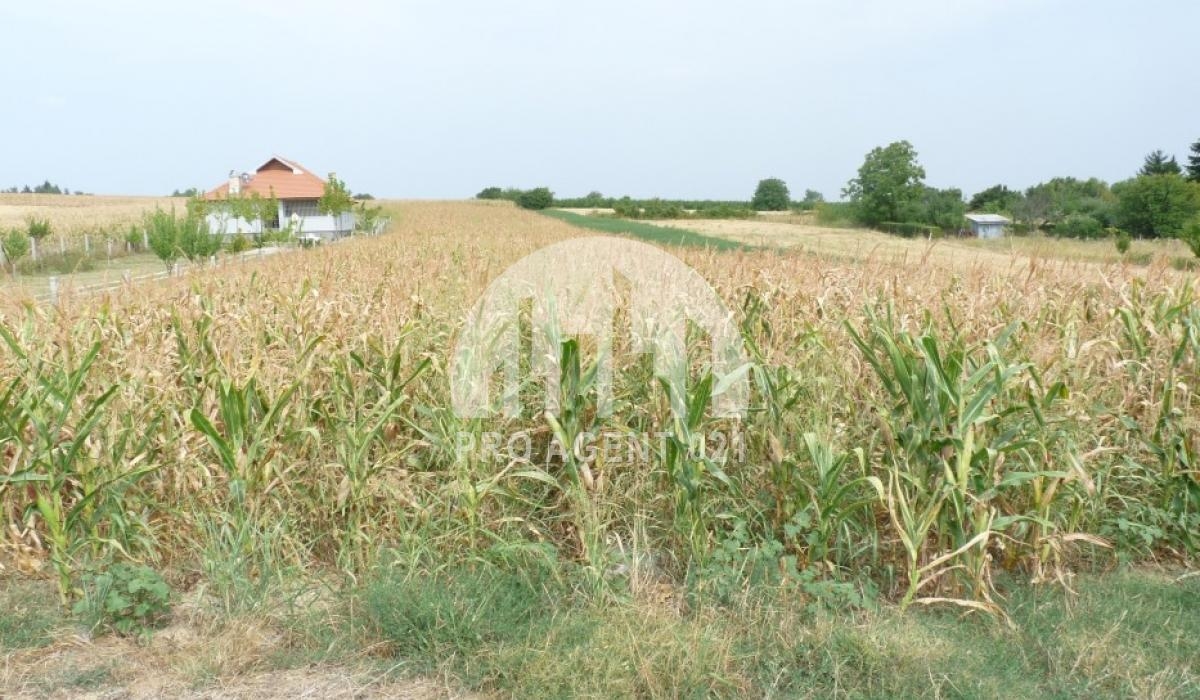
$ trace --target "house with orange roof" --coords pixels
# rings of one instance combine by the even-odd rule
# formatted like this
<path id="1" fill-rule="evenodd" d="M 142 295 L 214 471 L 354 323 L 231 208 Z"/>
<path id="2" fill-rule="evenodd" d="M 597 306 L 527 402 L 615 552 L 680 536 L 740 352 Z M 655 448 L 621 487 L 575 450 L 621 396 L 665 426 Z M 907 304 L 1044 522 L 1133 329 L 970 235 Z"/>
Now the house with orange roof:
<path id="1" fill-rule="evenodd" d="M 227 181 L 204 194 L 204 199 L 209 201 L 207 220 L 211 231 L 227 235 L 247 234 L 260 235 L 266 231 L 290 228 L 297 237 L 337 238 L 353 233 L 356 219 L 351 211 L 334 216 L 319 211 L 318 200 L 324 195 L 326 181 L 294 161 L 274 156 L 252 173 L 237 173 L 232 170 Z M 240 215 L 231 204 L 231 200 L 255 198 L 277 201 L 277 211 L 253 218 Z"/>

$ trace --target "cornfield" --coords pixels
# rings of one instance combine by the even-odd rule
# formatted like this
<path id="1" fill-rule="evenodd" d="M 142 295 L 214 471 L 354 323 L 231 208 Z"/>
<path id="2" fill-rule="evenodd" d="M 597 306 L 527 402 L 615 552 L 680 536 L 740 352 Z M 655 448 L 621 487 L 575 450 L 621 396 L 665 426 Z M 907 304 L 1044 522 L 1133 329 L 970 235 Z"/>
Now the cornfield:
<path id="1" fill-rule="evenodd" d="M 692 433 L 732 427 L 704 414 L 706 381 L 693 382 L 688 424 L 677 421 L 669 398 L 634 360 L 619 369 L 610 428 L 673 436 L 634 464 L 495 461 L 457 451 L 456 436 L 524 428 L 538 439 L 599 428 L 588 356 L 574 341 L 563 345 L 564 366 L 573 372 L 556 414 L 466 421 L 450 411 L 448 357 L 470 307 L 494 277 L 525 254 L 582 232 L 556 220 L 511 208 L 458 203 L 412 203 L 397 207 L 387 235 L 100 297 L 63 300 L 58 307 L 10 304 L 0 310 L 0 517 L 6 529 L 2 565 L 54 579 L 64 600 L 74 598 L 81 573 L 115 560 L 141 560 L 167 571 L 198 573 L 234 607 L 248 599 L 240 584 L 288 572 L 333 570 L 363 576 L 387 553 L 419 566 L 512 552 L 574 563 L 602 589 L 635 549 L 653 559 L 656 576 L 680 583 L 732 540 L 741 551 L 774 551 L 781 566 L 841 581 L 866 581 L 901 605 L 947 603 L 1003 615 L 998 576 L 1066 582 L 1075 569 L 1113 560 L 1190 557 L 1200 543 L 1197 402 L 1200 321 L 1193 280 L 1159 265 L 1138 272 L 1087 265 L 940 266 L 937 260 L 844 262 L 795 251 L 672 249 L 703 276 L 735 313 L 752 363 L 751 411 L 736 429 L 746 437 L 745 459 L 676 449 Z"/>
<path id="2" fill-rule="evenodd" d="M 0 232 L 15 228 L 25 229 L 30 218 L 48 222 L 51 228 L 51 236 L 55 239 L 61 236 L 68 241 L 75 242 L 87 234 L 97 242 L 108 237 L 121 241 L 130 227 L 141 223 L 143 215 L 158 208 L 169 211 L 173 206 L 181 212 L 186 204 L 184 198 L 158 197 L 121 197 L 78 195 L 0 194 Z"/>

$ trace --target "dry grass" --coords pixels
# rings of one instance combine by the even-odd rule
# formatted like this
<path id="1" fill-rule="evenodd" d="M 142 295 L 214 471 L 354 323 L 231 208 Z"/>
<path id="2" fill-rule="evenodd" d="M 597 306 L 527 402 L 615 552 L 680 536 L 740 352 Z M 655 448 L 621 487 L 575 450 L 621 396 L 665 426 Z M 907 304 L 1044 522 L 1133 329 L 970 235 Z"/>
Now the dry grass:
<path id="1" fill-rule="evenodd" d="M 968 271 L 977 266 L 992 270 L 1025 270 L 1032 262 L 1048 266 L 1054 274 L 1070 276 L 1076 263 L 1095 263 L 1118 266 L 1125 262 L 1109 240 L 1084 241 L 1078 240 L 1011 236 L 1001 240 L 988 241 L 968 238 L 946 238 L 933 240 L 909 239 L 865 229 L 823 227 L 810 224 L 808 215 L 784 215 L 775 220 L 692 220 L 647 222 L 665 226 L 673 226 L 757 246 L 792 248 L 806 252 L 864 262 L 877 261 L 900 265 L 921 265 L 928 264 Z M 1150 261 L 1193 257 L 1185 244 L 1173 239 L 1165 241 L 1135 241 L 1126 260 Z"/>
<path id="2" fill-rule="evenodd" d="M 156 197 L 136 197 L 28 194 L 0 194 L 0 232 L 15 227 L 23 228 L 31 217 L 50 221 L 52 229 L 51 239 L 61 235 L 69 239 L 76 239 L 86 233 L 94 237 L 109 233 L 118 239 L 122 238 L 130 225 L 140 222 L 144 214 L 158 207 L 169 210 L 172 206 L 181 212 L 186 205 L 186 198 Z"/>

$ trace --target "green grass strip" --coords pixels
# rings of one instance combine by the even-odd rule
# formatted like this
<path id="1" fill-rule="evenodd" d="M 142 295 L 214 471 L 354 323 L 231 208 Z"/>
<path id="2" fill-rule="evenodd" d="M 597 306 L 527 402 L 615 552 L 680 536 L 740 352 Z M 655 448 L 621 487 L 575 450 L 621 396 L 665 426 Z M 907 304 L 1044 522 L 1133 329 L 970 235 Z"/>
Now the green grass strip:
<path id="1" fill-rule="evenodd" d="M 540 213 L 579 227 L 616 235 L 627 235 L 658 244 L 708 248 L 720 251 L 752 250 L 756 247 L 725 239 L 704 235 L 690 230 L 672 227 L 660 226 L 637 221 L 611 217 L 595 216 L 587 216 L 559 210 L 549 209 Z"/>

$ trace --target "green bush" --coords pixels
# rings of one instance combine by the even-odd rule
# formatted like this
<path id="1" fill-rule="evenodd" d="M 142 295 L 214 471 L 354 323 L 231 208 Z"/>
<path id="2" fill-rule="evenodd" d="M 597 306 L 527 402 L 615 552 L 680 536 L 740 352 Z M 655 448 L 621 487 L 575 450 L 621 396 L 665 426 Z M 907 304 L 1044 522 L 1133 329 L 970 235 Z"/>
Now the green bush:
<path id="1" fill-rule="evenodd" d="M 907 222 L 881 222 L 877 227 L 879 230 L 904 237 L 940 237 L 943 231 L 940 227 L 926 224 Z"/>
<path id="2" fill-rule="evenodd" d="M 1123 256 L 1128 253 L 1131 246 L 1132 239 L 1129 233 L 1122 230 L 1109 228 L 1108 231 L 1113 237 L 1115 246 L 1118 252 Z"/>
<path id="3" fill-rule="evenodd" d="M 1184 226 L 1179 237 L 1188 246 L 1195 256 L 1200 257 L 1200 219 L 1196 219 Z"/>
<path id="4" fill-rule="evenodd" d="M 10 229 L 0 242 L 0 249 L 3 253 L 4 259 L 15 270 L 17 261 L 29 253 L 31 245 L 30 241 L 25 232 L 18 229 Z"/>
<path id="5" fill-rule="evenodd" d="M 624 197 L 612 203 L 612 207 L 616 216 L 623 218 L 636 219 L 641 217 L 641 207 L 628 197 Z"/>
<path id="6" fill-rule="evenodd" d="M 758 212 L 751 208 L 737 206 L 725 204 L 720 204 L 714 206 L 698 209 L 694 212 L 686 215 L 686 218 L 707 219 L 740 219 L 753 218 L 757 217 Z"/>
<path id="7" fill-rule="evenodd" d="M 855 206 L 851 203 L 843 202 L 821 202 L 814 206 L 816 222 L 820 225 L 837 227 L 853 225 L 856 218 Z"/>
<path id="8" fill-rule="evenodd" d="M 250 239 L 243 234 L 239 233 L 228 241 L 227 248 L 228 252 L 233 253 L 241 253 L 249 250 L 252 246 Z"/>
<path id="9" fill-rule="evenodd" d="M 1069 214 L 1054 226 L 1052 233 L 1056 236 L 1086 239 L 1095 239 L 1104 236 L 1104 229 L 1100 221 L 1090 215 L 1084 214 Z"/>
<path id="10" fill-rule="evenodd" d="M 516 200 L 518 205 L 522 208 L 530 210 L 540 210 L 548 208 L 553 205 L 554 201 L 553 193 L 549 188 L 543 187 L 525 191 L 520 194 Z"/>
<path id="11" fill-rule="evenodd" d="M 105 627 L 123 636 L 145 637 L 164 622 L 170 611 L 170 587 L 157 572 L 147 566 L 118 563 L 103 572 L 86 577 L 83 587 L 83 594 L 72 611 L 94 630 Z"/>
<path id="12" fill-rule="evenodd" d="M 660 199 L 652 199 L 645 203 L 641 209 L 640 216 L 634 218 L 653 219 L 675 219 L 682 218 L 685 214 L 683 208 L 676 204 L 670 203 Z"/>
<path id="13" fill-rule="evenodd" d="M 125 242 L 131 251 L 139 252 L 144 250 L 145 246 L 145 241 L 143 235 L 143 231 L 132 225 L 125 236 Z"/>

